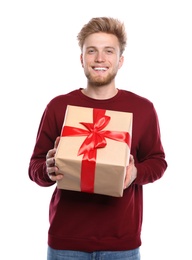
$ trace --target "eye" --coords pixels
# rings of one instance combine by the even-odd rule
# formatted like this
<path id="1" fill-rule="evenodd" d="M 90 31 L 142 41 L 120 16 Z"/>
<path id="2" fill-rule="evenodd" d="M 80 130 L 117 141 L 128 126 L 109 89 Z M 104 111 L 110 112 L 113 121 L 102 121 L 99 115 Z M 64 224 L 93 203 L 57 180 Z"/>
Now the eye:
<path id="1" fill-rule="evenodd" d="M 114 50 L 112 49 L 106 49 L 106 53 L 109 54 L 113 54 L 114 52 Z"/>
<path id="2" fill-rule="evenodd" d="M 93 49 L 89 49 L 87 53 L 90 54 L 92 54 L 96 51 Z"/>

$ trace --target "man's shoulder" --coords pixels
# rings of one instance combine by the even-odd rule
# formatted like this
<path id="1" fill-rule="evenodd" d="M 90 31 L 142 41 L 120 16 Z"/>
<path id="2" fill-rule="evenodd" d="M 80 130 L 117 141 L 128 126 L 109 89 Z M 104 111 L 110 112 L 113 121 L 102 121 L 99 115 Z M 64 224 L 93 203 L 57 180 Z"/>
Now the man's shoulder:
<path id="1" fill-rule="evenodd" d="M 61 102 L 65 102 L 65 100 L 69 100 L 69 99 L 77 97 L 79 90 L 77 89 L 72 91 L 71 91 L 67 93 L 58 95 L 52 98 L 49 103 L 50 104 Z"/>
<path id="2" fill-rule="evenodd" d="M 137 102 L 145 104 L 152 104 L 152 102 L 146 97 L 139 94 L 135 93 L 131 91 L 125 90 L 121 90 L 122 94 L 123 97 L 126 98 L 127 98 L 133 101 L 133 102 Z"/>

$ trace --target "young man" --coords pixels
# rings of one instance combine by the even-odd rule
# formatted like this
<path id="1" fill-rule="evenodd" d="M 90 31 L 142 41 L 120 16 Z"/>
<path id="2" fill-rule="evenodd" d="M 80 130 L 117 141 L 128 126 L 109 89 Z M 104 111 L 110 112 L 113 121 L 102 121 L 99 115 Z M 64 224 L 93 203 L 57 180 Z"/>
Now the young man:
<path id="1" fill-rule="evenodd" d="M 122 198 L 90 193 L 64 190 L 55 188 L 50 204 L 50 227 L 48 233 L 48 260 L 73 259 L 132 260 L 140 260 L 139 249 L 141 245 L 141 236 L 143 205 L 142 185 L 156 181 L 162 177 L 167 167 L 165 156 L 161 141 L 158 118 L 152 103 L 147 99 L 125 90 L 117 89 L 115 83 L 115 78 L 124 61 L 123 54 L 127 39 L 124 24 L 116 19 L 104 17 L 92 18 L 82 29 L 77 36 L 81 52 L 80 59 L 87 81 L 87 87 L 75 90 L 67 94 L 58 96 L 52 99 L 46 107 L 41 120 L 34 149 L 29 166 L 29 177 L 39 185 L 44 187 L 54 185 L 56 181 L 66 176 L 59 174 L 55 165 L 54 157 L 60 134 L 67 105 L 72 105 L 85 107 L 128 112 L 133 113 L 133 123 L 131 153 L 129 165 L 127 169 L 124 185 L 124 193 Z"/>

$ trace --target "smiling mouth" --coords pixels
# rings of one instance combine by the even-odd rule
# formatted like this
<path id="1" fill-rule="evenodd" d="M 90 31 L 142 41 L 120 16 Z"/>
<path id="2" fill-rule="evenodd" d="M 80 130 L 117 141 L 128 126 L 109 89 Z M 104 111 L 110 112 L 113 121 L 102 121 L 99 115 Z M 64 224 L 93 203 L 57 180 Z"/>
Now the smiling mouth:
<path id="1" fill-rule="evenodd" d="M 98 71 L 106 71 L 108 69 L 105 67 L 93 67 L 93 70 Z"/>

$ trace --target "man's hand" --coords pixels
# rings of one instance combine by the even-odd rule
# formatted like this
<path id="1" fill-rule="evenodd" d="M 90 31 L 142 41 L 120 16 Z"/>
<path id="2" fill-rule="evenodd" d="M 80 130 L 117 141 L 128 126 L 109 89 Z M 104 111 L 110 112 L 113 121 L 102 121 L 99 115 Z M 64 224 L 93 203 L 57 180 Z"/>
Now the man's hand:
<path id="1" fill-rule="evenodd" d="M 134 163 L 134 159 L 132 155 L 130 155 L 129 164 L 127 167 L 126 176 L 125 175 L 124 189 L 125 189 L 130 186 L 131 183 L 136 179 L 137 175 L 137 168 L 136 168 Z"/>
<path id="2" fill-rule="evenodd" d="M 60 137 L 57 137 L 56 142 L 55 140 L 54 148 L 48 151 L 47 156 L 46 154 L 46 159 L 47 173 L 49 177 L 52 181 L 57 181 L 63 178 L 63 174 L 58 173 L 59 171 L 59 170 L 55 165 L 55 158 L 54 158 L 58 144 L 59 144 Z"/>

